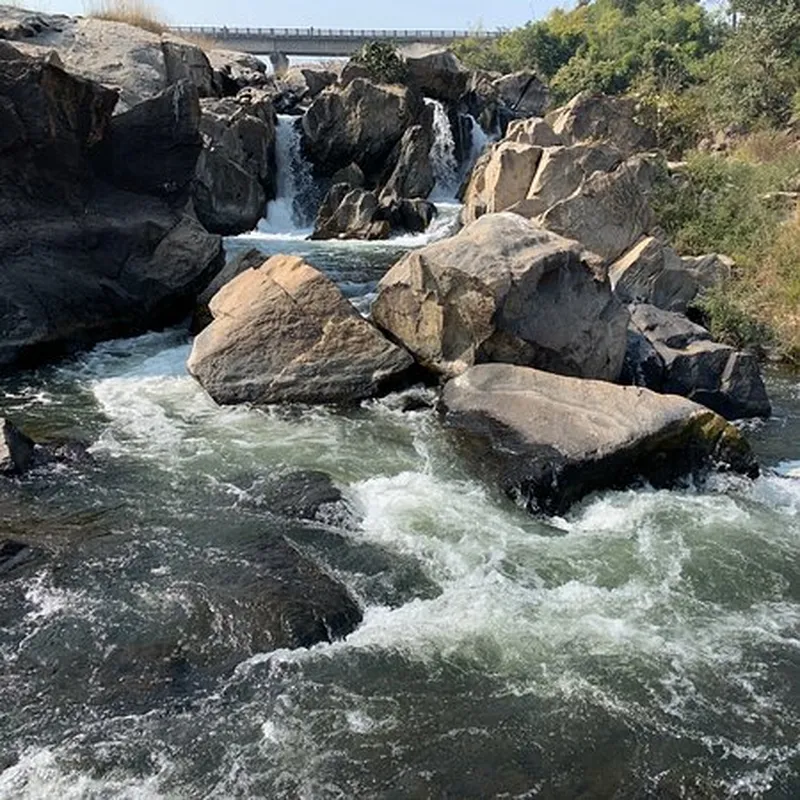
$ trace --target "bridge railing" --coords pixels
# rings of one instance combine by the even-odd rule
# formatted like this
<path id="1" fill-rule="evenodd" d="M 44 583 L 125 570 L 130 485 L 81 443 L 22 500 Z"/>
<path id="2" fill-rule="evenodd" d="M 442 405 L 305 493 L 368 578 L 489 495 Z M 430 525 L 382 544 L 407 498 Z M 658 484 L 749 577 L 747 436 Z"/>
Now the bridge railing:
<path id="1" fill-rule="evenodd" d="M 305 28 L 260 28 L 238 27 L 177 26 L 170 29 L 177 33 L 186 33 L 219 39 L 251 38 L 258 39 L 347 39 L 370 40 L 405 40 L 412 41 L 435 40 L 452 40 L 466 38 L 496 38 L 499 32 L 483 31 L 434 30 L 411 30 L 347 29 Z"/>

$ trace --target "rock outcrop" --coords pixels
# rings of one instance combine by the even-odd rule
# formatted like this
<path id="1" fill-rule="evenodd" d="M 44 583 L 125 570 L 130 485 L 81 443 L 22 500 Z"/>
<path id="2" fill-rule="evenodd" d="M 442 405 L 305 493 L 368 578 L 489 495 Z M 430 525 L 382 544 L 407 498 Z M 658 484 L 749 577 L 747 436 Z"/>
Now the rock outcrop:
<path id="1" fill-rule="evenodd" d="M 404 346 L 428 369 L 446 376 L 456 375 L 475 363 L 497 361 L 522 364 L 569 375 L 617 380 L 625 352 L 628 312 L 612 295 L 608 281 L 594 271 L 579 245 L 555 235 L 514 214 L 504 213 L 484 216 L 454 236 L 405 255 L 381 280 L 372 312 L 373 320 Z"/>
<path id="2" fill-rule="evenodd" d="M 224 404 L 247 402 L 261 404 L 285 402 L 351 403 L 382 393 L 403 380 L 414 363 L 410 355 L 387 339 L 356 311 L 329 279 L 297 257 L 273 256 L 260 269 L 246 271 L 225 286 L 211 299 L 210 308 L 214 321 L 195 340 L 187 368 L 217 402 Z"/>
<path id="3" fill-rule="evenodd" d="M 631 321 L 623 380 L 661 392 L 684 396 L 713 410 L 729 419 L 768 416 L 772 410 L 756 359 L 753 355 L 713 341 L 709 332 L 679 314 L 662 310 L 651 305 L 631 305 Z"/>
<path id="4" fill-rule="evenodd" d="M 169 34 L 159 35 L 125 23 L 88 17 L 68 17 L 61 15 L 37 14 L 31 17 L 30 12 L 5 8 L 0 23 L 0 38 L 11 40 L 29 55 L 43 57 L 55 50 L 60 64 L 70 73 L 118 91 L 120 96 L 116 112 L 121 113 L 158 94 L 175 82 L 187 80 L 194 85 L 200 96 L 209 96 L 214 90 L 214 72 L 204 52 L 197 46 Z"/>
<path id="5" fill-rule="evenodd" d="M 479 450 L 479 462 L 492 473 L 509 495 L 532 511 L 561 514 L 573 503 L 594 490 L 625 487 L 640 478 L 656 486 L 669 485 L 684 476 L 714 465 L 751 475 L 757 474 L 757 465 L 742 434 L 714 412 L 680 397 L 662 395 L 636 387 L 622 387 L 599 381 L 579 380 L 522 367 L 499 364 L 477 365 L 447 383 L 442 396 L 446 422 L 466 435 L 467 441 Z"/>
<path id="6" fill-rule="evenodd" d="M 203 149 L 196 163 L 193 191 L 194 208 L 200 221 L 210 232 L 230 235 L 252 230 L 263 216 L 267 201 L 276 197 L 276 116 L 271 102 L 263 92 L 248 88 L 234 98 L 202 100 L 201 107 L 200 131 L 203 138 Z"/>
<path id="7" fill-rule="evenodd" d="M 610 141 L 626 156 L 653 149 L 656 145 L 656 139 L 652 130 L 637 121 L 637 113 L 636 102 L 632 99 L 607 96 L 588 92 L 582 92 L 576 96 L 565 106 L 548 113 L 547 118 L 554 131 L 568 142 L 595 141 Z"/>
<path id="8" fill-rule="evenodd" d="M 344 87 L 329 87 L 317 97 L 303 117 L 304 146 L 305 152 L 321 173 L 330 175 L 341 168 L 355 162 L 368 177 L 377 177 L 386 170 L 388 158 L 408 127 L 416 123 L 425 108 L 421 97 L 406 87 L 395 85 L 378 85 L 358 77 Z"/>
<path id="9" fill-rule="evenodd" d="M 381 198 L 427 198 L 436 183 L 429 155 L 433 141 L 430 129 L 422 125 L 413 125 L 406 130 L 398 146 L 399 151 L 394 169 L 385 184 L 381 194 Z"/>
<path id="10" fill-rule="evenodd" d="M 222 250 L 220 238 L 209 235 L 197 220 L 182 211 L 181 187 L 187 185 L 194 170 L 191 155 L 199 141 L 196 87 L 185 81 L 146 102 L 152 116 L 133 109 L 111 122 L 116 93 L 44 61 L 21 54 L 7 43 L 0 42 L 0 113 L 9 123 L 0 162 L 0 369 L 56 356 L 108 337 L 173 323 L 192 309 L 195 295 L 221 267 Z M 142 168 L 135 174 L 123 163 L 125 153 Z M 148 136 L 153 141 L 149 163 L 145 158 Z M 180 158 L 174 158 L 168 143 L 179 145 Z"/>
<path id="11" fill-rule="evenodd" d="M 328 193 L 318 213 L 311 239 L 347 239 L 376 240 L 385 239 L 394 233 L 411 232 L 424 232 L 436 214 L 435 206 L 427 201 L 418 198 L 410 199 L 406 198 L 396 199 L 392 194 L 379 196 L 375 192 L 359 188 L 352 188 L 347 184 L 335 184 Z"/>
<path id="12" fill-rule="evenodd" d="M 623 302 L 644 303 L 654 305 L 664 310 L 685 313 L 701 292 L 724 281 L 730 274 L 732 263 L 729 259 L 715 255 L 681 259 L 674 250 L 659 239 L 648 235 L 639 241 L 610 267 L 609 275 L 614 291 Z"/>
<path id="13" fill-rule="evenodd" d="M 500 98 L 511 111 L 525 117 L 542 117 L 546 111 L 549 103 L 549 91 L 546 85 L 542 83 L 534 72 L 528 70 L 524 70 L 497 78 L 492 83 Z"/>
<path id="14" fill-rule="evenodd" d="M 406 83 L 420 95 L 451 104 L 456 104 L 466 89 L 470 74 L 451 50 L 442 47 L 422 44 L 416 44 L 401 49 L 401 53 L 407 69 Z"/>

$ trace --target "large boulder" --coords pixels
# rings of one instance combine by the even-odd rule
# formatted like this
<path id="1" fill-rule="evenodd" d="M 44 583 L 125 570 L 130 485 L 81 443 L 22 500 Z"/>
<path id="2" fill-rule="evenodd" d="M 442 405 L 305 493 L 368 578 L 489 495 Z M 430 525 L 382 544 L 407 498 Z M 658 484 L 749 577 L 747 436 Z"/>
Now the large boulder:
<path id="1" fill-rule="evenodd" d="M 524 70 L 497 78 L 492 83 L 502 101 L 514 113 L 523 117 L 542 117 L 546 111 L 549 103 L 549 91 L 546 85 L 542 83 L 534 72 L 528 70 Z"/>
<path id="2" fill-rule="evenodd" d="M 338 78 L 337 73 L 331 70 L 306 65 L 291 67 L 279 78 L 279 88 L 293 93 L 298 101 L 312 100 L 326 88 L 336 83 Z"/>
<path id="3" fill-rule="evenodd" d="M 456 103 L 466 89 L 470 74 L 451 50 L 442 47 L 423 44 L 414 44 L 402 49 L 401 53 L 407 68 L 406 83 L 422 96 L 429 97 L 447 103 Z"/>
<path id="4" fill-rule="evenodd" d="M 317 97 L 302 118 L 304 150 L 320 172 L 328 175 L 355 162 L 367 176 L 378 176 L 385 170 L 387 158 L 401 139 L 406 129 L 415 123 L 424 112 L 424 104 L 420 96 L 406 87 L 395 85 L 378 85 L 359 77 L 344 87 L 329 87 Z"/>
<path id="5" fill-rule="evenodd" d="M 140 178 L 108 168 L 108 155 L 121 142 L 128 142 L 139 159 L 147 144 L 140 133 L 149 128 L 144 117 L 123 115 L 109 141 L 115 93 L 41 60 L 23 55 L 0 41 L 0 105 L 15 124 L 17 132 L 0 156 L 0 369 L 61 354 L 101 339 L 177 322 L 194 305 L 194 296 L 221 266 L 222 242 L 179 208 L 185 200 L 171 197 L 159 176 L 182 182 L 185 172 L 195 169 L 189 158 L 173 159 L 165 126 L 170 118 L 178 125 L 177 140 L 190 143 L 198 137 L 190 110 L 197 101 L 196 90 L 176 88 L 167 98 L 180 99 L 178 116 L 165 115 L 151 130 L 155 130 L 150 162 Z M 146 194 L 119 188 L 129 178 Z M 149 108 L 164 109 L 158 97 Z"/>
<path id="6" fill-rule="evenodd" d="M 267 201 L 276 197 L 276 117 L 272 105 L 263 92 L 248 90 L 233 98 L 202 100 L 200 128 L 203 139 L 203 150 L 196 164 L 193 189 L 194 208 L 200 220 L 208 230 L 218 234 L 230 235 L 252 230 L 263 216 Z"/>
<path id="7" fill-rule="evenodd" d="M 404 379 L 414 362 L 407 352 L 393 344 L 357 312 L 330 280 L 296 256 L 273 256 L 259 269 L 246 271 L 224 286 L 209 304 L 214 320 L 195 340 L 187 367 L 215 400 L 223 404 L 249 402 L 261 404 L 285 402 L 350 403 L 379 394 Z"/>
<path id="8" fill-rule="evenodd" d="M 273 77 L 268 74 L 267 65 L 261 60 L 253 55 L 219 49 L 210 49 L 207 54 L 208 59 L 213 71 L 213 77 L 216 93 L 222 96 L 234 96 L 243 88 L 252 87 L 277 91 Z"/>
<path id="9" fill-rule="evenodd" d="M 550 113 L 547 117 L 555 133 L 572 142 L 606 140 L 611 142 L 627 156 L 640 152 L 652 149 L 656 146 L 656 138 L 654 132 L 637 121 L 637 110 L 636 101 L 628 98 L 611 97 L 583 92 L 574 97 L 567 105 Z"/>
<path id="10" fill-rule="evenodd" d="M 658 394 L 638 387 L 622 387 L 601 381 L 581 380 L 505 364 L 477 365 L 447 383 L 441 396 L 448 424 L 464 433 L 482 451 L 480 462 L 496 473 L 505 492 L 529 509 L 561 514 L 573 503 L 592 491 L 624 487 L 640 478 L 656 486 L 669 485 L 681 477 L 716 464 L 751 475 L 757 474 L 757 466 L 743 434 L 715 413 L 683 398 Z"/>
<path id="11" fill-rule="evenodd" d="M 488 361 L 504 361 L 576 376 L 615 380 L 619 375 L 626 347 L 627 311 L 612 295 L 608 281 L 594 270 L 579 244 L 560 238 L 515 214 L 490 214 L 465 227 L 455 236 L 407 254 L 381 280 L 372 310 L 373 321 L 412 352 L 423 366 L 446 377 L 458 374 L 473 364 Z"/>
<path id="12" fill-rule="evenodd" d="M 658 238 L 646 235 L 610 267 L 609 275 L 614 291 L 623 302 L 652 304 L 664 310 L 685 313 L 691 304 L 703 290 L 711 287 L 724 280 L 729 274 L 729 267 L 721 257 L 711 255 L 703 257 L 682 259 L 671 247 Z"/>
<path id="13" fill-rule="evenodd" d="M 505 138 L 506 141 L 514 141 L 525 144 L 536 145 L 542 147 L 556 147 L 566 144 L 563 138 L 554 132 L 544 118 L 534 116 L 512 121 L 508 126 Z"/>
<path id="14" fill-rule="evenodd" d="M 502 141 L 490 149 L 476 164 L 473 170 L 463 198 L 464 206 L 462 217 L 465 222 L 474 221 L 484 214 L 505 211 L 526 198 L 528 194 L 542 156 L 542 147 L 513 141 Z"/>
<path id="15" fill-rule="evenodd" d="M 709 332 L 677 313 L 665 311 L 650 304 L 632 305 L 628 347 L 623 378 L 627 382 L 664 392 L 684 396 L 713 410 L 729 419 L 768 416 L 772 409 L 756 360 L 753 355 L 713 341 Z"/>
<path id="16" fill-rule="evenodd" d="M 609 173 L 597 171 L 584 180 L 579 189 L 565 199 L 560 201 L 541 214 L 539 220 L 543 226 L 561 235 L 580 241 L 586 248 L 608 260 L 617 259 L 645 234 L 655 226 L 655 218 L 646 197 L 642 192 L 634 174 L 626 163 Z"/>

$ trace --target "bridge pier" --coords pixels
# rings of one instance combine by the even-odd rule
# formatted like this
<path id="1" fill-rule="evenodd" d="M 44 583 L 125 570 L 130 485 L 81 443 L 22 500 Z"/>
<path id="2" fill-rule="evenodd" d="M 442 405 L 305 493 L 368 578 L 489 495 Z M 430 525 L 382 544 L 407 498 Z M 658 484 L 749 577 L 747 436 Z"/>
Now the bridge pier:
<path id="1" fill-rule="evenodd" d="M 282 75 L 289 69 L 289 59 L 287 55 L 278 51 L 274 51 L 269 54 L 269 59 L 272 65 L 274 73 L 277 75 Z"/>

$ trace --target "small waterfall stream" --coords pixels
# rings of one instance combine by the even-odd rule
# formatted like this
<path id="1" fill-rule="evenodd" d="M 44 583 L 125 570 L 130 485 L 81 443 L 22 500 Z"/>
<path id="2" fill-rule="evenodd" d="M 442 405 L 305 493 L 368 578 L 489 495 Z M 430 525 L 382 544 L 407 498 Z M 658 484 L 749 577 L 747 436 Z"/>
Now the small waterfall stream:
<path id="1" fill-rule="evenodd" d="M 258 230 L 263 233 L 274 234 L 291 234 L 307 230 L 312 220 L 308 210 L 309 204 L 306 199 L 314 190 L 314 183 L 311 171 L 311 166 L 302 156 L 300 131 L 296 123 L 298 118 L 290 115 L 279 115 L 276 131 L 277 197 L 268 203 L 265 218 L 259 223 Z"/>
<path id="2" fill-rule="evenodd" d="M 456 146 L 448 115 L 442 103 L 436 100 L 425 98 L 425 103 L 433 109 L 433 130 L 434 138 L 430 153 L 430 159 L 435 179 L 435 185 L 429 199 L 433 201 L 440 200 L 453 200 L 459 188 L 459 167 L 456 155 Z"/>

